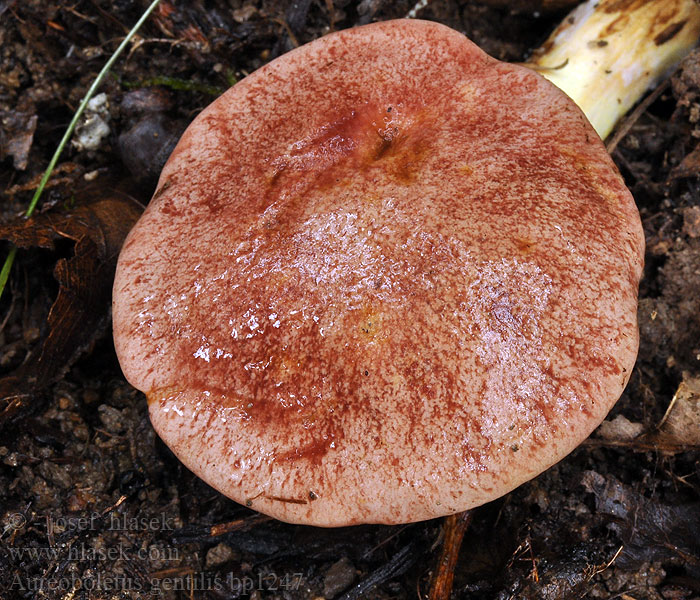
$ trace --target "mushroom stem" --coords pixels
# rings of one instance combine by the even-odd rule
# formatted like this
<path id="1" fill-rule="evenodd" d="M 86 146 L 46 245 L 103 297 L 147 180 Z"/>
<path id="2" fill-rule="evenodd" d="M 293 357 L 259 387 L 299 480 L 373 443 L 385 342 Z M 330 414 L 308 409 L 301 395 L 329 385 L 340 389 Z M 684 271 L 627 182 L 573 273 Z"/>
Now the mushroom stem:
<path id="1" fill-rule="evenodd" d="M 631 1 L 609 0 L 588 0 L 572 11 L 525 66 L 536 70 L 562 90 L 582 109 L 602 139 L 606 138 L 617 122 L 640 98 L 645 92 L 670 74 L 683 57 L 694 47 L 700 36 L 700 7 L 692 0 L 637 0 Z"/>

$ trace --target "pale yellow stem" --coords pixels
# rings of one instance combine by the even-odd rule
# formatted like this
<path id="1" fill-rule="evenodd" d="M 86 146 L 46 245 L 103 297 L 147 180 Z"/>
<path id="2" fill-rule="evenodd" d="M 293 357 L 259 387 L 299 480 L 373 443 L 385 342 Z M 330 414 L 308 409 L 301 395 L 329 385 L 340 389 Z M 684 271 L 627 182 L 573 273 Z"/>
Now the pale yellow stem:
<path id="1" fill-rule="evenodd" d="M 581 108 L 601 137 L 606 138 L 619 119 L 641 98 L 644 93 L 666 77 L 695 45 L 700 37 L 700 8 L 694 0 L 589 0 L 576 8 L 553 33 L 527 64 L 535 69 L 570 96 Z"/>

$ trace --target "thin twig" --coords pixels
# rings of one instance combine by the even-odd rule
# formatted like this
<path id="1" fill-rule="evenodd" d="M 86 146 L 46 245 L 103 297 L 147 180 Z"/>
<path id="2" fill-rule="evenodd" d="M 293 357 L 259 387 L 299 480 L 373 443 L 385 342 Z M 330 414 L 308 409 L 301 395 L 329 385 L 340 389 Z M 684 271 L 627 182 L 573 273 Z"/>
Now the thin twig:
<path id="1" fill-rule="evenodd" d="M 670 77 L 660 85 L 635 108 L 617 129 L 611 139 L 606 145 L 609 154 L 613 153 L 619 143 L 627 134 L 632 127 L 653 102 L 663 93 L 670 83 Z"/>
<path id="2" fill-rule="evenodd" d="M 444 540 L 436 568 L 433 574 L 428 595 L 429 600 L 448 600 L 452 590 L 454 573 L 464 535 L 472 518 L 473 511 L 468 510 L 461 513 L 450 515 L 444 519 Z"/>

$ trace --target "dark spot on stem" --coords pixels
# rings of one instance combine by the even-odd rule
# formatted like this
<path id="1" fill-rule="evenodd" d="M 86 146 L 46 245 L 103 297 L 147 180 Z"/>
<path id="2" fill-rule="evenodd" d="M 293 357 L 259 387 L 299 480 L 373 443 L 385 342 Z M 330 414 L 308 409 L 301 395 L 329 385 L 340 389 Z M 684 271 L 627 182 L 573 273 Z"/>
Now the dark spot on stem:
<path id="1" fill-rule="evenodd" d="M 677 22 L 669 25 L 660 33 L 654 38 L 654 43 L 658 46 L 660 46 L 667 42 L 677 35 L 683 28 L 688 20 Z"/>

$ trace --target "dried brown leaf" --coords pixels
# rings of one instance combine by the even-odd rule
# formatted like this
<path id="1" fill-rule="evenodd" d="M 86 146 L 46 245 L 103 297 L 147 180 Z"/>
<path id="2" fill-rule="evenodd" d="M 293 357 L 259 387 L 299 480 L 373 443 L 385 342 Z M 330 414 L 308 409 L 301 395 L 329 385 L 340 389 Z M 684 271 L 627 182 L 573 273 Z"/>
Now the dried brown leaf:
<path id="1" fill-rule="evenodd" d="M 28 359 L 15 371 L 0 380 L 0 427 L 11 419 L 25 414 L 33 397 L 48 385 L 58 380 L 79 357 L 91 347 L 107 326 L 110 312 L 111 286 L 117 257 L 125 236 L 140 215 L 140 206 L 128 196 L 112 190 L 101 191 L 91 188 L 79 194 L 79 198 L 92 198 L 88 201 L 67 212 L 56 211 L 38 215 L 31 219 L 18 219 L 0 228 L 0 238 L 11 242 L 22 249 L 32 248 L 55 249 L 58 240 L 74 241 L 73 257 L 57 259 L 53 274 L 59 285 L 59 291 L 48 315 L 46 333 Z"/>
<path id="2" fill-rule="evenodd" d="M 700 146 L 697 146 L 695 149 L 684 157 L 680 164 L 673 169 L 669 177 L 670 181 L 683 178 L 697 176 L 700 172 Z"/>
<path id="3" fill-rule="evenodd" d="M 669 441 L 684 445 L 700 445 L 700 377 L 690 377 L 686 375 L 677 389 L 658 436 L 663 440 Z"/>
<path id="4" fill-rule="evenodd" d="M 0 161 L 10 155 L 13 159 L 14 169 L 21 170 L 27 169 L 28 158 L 37 124 L 37 114 L 18 111 L 0 111 Z"/>
<path id="5" fill-rule="evenodd" d="M 617 565 L 629 568 L 635 568 L 647 561 L 674 559 L 690 562 L 695 565 L 700 565 L 700 544 L 697 533 L 700 527 L 700 503 L 676 504 L 666 504 L 654 498 L 648 498 L 639 491 L 628 486 L 609 475 L 605 476 L 593 471 L 587 471 L 581 483 L 587 491 L 594 494 L 597 511 L 608 516 L 611 520 L 611 527 L 617 531 L 624 546 Z"/>

